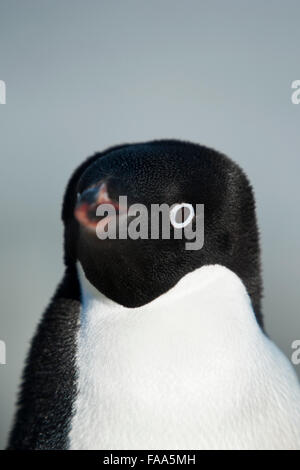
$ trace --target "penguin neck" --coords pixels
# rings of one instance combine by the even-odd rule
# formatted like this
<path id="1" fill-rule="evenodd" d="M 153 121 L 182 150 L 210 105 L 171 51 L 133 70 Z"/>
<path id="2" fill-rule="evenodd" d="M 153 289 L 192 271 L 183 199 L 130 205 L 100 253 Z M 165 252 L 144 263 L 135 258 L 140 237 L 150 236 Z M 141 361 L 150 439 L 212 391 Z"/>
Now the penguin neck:
<path id="1" fill-rule="evenodd" d="M 135 308 L 127 308 L 113 301 L 100 292 L 88 281 L 79 262 L 78 271 L 82 296 L 81 329 L 84 338 L 91 340 L 90 347 L 98 349 L 98 340 L 102 349 L 107 344 L 111 359 L 115 354 L 118 364 L 121 358 L 117 355 L 124 349 L 123 359 L 128 362 L 131 353 L 133 357 L 141 356 L 147 359 L 148 353 L 154 364 L 154 355 L 162 365 L 165 359 L 168 365 L 173 356 L 184 352 L 183 366 L 186 367 L 188 353 L 199 362 L 199 354 L 207 354 L 214 350 L 214 357 L 217 362 L 217 352 L 222 350 L 222 361 L 224 348 L 238 351 L 243 341 L 243 336 L 258 328 L 248 295 L 240 279 L 231 271 L 221 265 L 208 265 L 186 275 L 170 290 L 146 305 Z M 177 361 L 178 374 L 180 368 Z"/>

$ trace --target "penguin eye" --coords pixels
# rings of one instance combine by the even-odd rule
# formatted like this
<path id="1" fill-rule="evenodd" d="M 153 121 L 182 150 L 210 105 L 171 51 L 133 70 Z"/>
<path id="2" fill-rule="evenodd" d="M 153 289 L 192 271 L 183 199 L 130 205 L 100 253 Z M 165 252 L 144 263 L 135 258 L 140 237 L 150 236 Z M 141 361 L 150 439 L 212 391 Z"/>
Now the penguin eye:
<path id="1" fill-rule="evenodd" d="M 180 204 L 176 204 L 170 211 L 170 221 L 173 227 L 176 228 L 183 228 L 187 226 L 192 220 L 194 217 L 195 213 L 192 204 L 186 203 L 182 203 Z M 180 222 L 176 220 L 176 217 L 179 211 L 181 211 L 182 209 L 182 211 L 179 218 Z M 183 219 L 186 214 L 187 210 L 189 211 L 188 216 L 184 219 Z"/>

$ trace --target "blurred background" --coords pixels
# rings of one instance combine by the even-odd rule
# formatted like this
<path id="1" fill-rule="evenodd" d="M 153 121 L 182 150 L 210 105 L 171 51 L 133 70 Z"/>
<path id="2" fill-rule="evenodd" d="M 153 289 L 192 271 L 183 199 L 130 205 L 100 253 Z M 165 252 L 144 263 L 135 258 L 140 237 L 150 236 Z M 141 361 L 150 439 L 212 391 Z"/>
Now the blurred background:
<path id="1" fill-rule="evenodd" d="M 291 81 L 300 79 L 299 60 L 300 29 L 299 25 L 300 1 L 216 0 L 150 0 L 0 0 L 0 78 L 7 83 L 7 104 L 0 105 L 1 211 L 0 249 L 1 253 L 1 300 L 0 339 L 6 342 L 8 364 L 0 366 L 0 448 L 5 446 L 11 422 L 24 359 L 35 327 L 62 274 L 62 225 L 60 219 L 61 203 L 66 182 L 74 168 L 87 156 L 114 144 L 169 137 L 186 139 L 213 147 L 227 154 L 244 168 L 255 189 L 263 253 L 264 309 L 266 328 L 269 335 L 290 358 L 292 341 L 300 338 L 299 292 L 300 214 L 299 178 L 300 170 L 300 106 L 291 103 Z"/>

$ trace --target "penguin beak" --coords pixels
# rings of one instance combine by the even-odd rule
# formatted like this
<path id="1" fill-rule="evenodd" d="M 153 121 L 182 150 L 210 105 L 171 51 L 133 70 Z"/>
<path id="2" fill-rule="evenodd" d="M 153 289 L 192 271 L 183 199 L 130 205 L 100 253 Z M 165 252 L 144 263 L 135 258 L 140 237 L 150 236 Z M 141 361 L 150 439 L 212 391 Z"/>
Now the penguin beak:
<path id="1" fill-rule="evenodd" d="M 77 203 L 74 212 L 74 216 L 82 226 L 89 229 L 94 230 L 99 222 L 101 223 L 101 217 L 96 215 L 97 208 L 102 204 L 108 204 L 113 206 L 117 215 L 119 212 L 119 204 L 111 199 L 108 194 L 108 191 L 106 183 L 102 183 L 100 184 L 94 185 L 88 188 L 82 193 L 78 195 Z M 106 219 L 108 217 L 103 217 Z"/>

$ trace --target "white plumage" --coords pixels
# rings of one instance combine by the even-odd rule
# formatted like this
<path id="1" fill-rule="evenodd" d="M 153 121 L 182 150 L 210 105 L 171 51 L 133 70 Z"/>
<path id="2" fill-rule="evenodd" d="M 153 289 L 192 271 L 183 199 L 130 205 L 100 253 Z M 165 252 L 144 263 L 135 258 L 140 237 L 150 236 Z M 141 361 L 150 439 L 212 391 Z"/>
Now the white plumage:
<path id="1" fill-rule="evenodd" d="M 248 295 L 240 279 L 231 271 L 220 265 L 205 266 L 185 276 L 174 288 L 145 306 L 131 309 L 119 305 L 98 292 L 88 281 L 79 264 L 78 268 L 82 292 L 81 322 L 77 342 L 78 394 L 75 404 L 70 435 L 70 448 L 75 449 L 300 449 L 300 387 L 290 362 L 263 333 L 257 324 Z"/>

